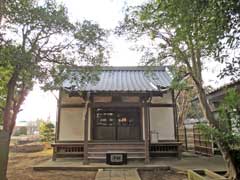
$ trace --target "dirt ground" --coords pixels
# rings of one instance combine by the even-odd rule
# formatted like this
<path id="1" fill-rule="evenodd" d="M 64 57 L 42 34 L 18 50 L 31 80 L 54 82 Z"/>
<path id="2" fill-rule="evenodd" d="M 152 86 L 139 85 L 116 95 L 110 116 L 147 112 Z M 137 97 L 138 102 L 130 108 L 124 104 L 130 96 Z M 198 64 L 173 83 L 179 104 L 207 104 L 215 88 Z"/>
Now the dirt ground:
<path id="1" fill-rule="evenodd" d="M 44 151 L 36 153 L 11 153 L 10 155 L 8 173 L 8 180 L 94 180 L 95 178 L 96 172 L 91 171 L 91 172 L 84 171 L 78 172 L 80 171 L 41 171 L 43 172 L 33 171 L 33 170 L 31 166 L 34 165 L 51 158 L 52 152 L 51 150 L 47 150 L 49 151 Z"/>
<path id="2" fill-rule="evenodd" d="M 51 158 L 52 152 L 51 150 L 46 150 L 48 151 L 44 151 L 35 153 L 10 153 L 9 165 L 8 172 L 8 179 L 11 180 L 94 180 L 97 172 L 89 171 L 37 171 L 33 171 L 32 166 L 41 162 L 47 160 Z M 139 173 L 141 177 L 142 180 L 181 180 L 186 179 L 186 175 L 180 174 L 182 173 L 177 173 L 173 171 L 168 171 L 154 170 L 152 171 L 140 171 Z"/>
<path id="3" fill-rule="evenodd" d="M 151 171 L 147 170 L 149 171 L 139 171 L 139 174 L 142 180 L 187 180 L 187 176 L 184 174 L 180 172 L 179 173 L 171 170 L 153 170 Z"/>

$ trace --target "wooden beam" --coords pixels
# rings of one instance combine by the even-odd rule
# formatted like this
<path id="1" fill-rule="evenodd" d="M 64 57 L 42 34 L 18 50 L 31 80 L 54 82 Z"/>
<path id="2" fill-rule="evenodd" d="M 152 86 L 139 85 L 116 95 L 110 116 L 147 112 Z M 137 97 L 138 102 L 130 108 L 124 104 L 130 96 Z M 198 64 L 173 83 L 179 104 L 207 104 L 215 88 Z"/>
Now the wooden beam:
<path id="1" fill-rule="evenodd" d="M 144 104 L 144 123 L 145 127 L 144 125 L 145 137 L 145 164 L 149 164 L 150 163 L 149 152 L 149 143 L 150 139 L 149 135 L 150 137 L 149 124 L 149 116 L 148 109 L 149 107 L 147 106 L 147 102 L 145 99 Z"/>
<path id="2" fill-rule="evenodd" d="M 140 107 L 143 105 L 140 103 L 94 103 L 90 106 L 94 108 L 99 107 Z"/>
<path id="3" fill-rule="evenodd" d="M 150 105 L 148 106 L 153 107 L 174 107 L 174 104 L 168 103 L 150 103 Z"/>
<path id="4" fill-rule="evenodd" d="M 81 108 L 86 106 L 86 104 L 84 103 L 80 104 L 63 104 L 62 103 L 61 108 Z"/>
<path id="5" fill-rule="evenodd" d="M 84 155 L 83 164 L 86 165 L 88 164 L 88 124 L 89 126 L 88 120 L 89 122 L 88 117 L 89 112 L 88 109 L 89 111 L 90 97 L 90 93 L 87 93 L 86 101 L 85 106 L 85 114 L 84 118 L 85 116 L 84 123 Z"/>

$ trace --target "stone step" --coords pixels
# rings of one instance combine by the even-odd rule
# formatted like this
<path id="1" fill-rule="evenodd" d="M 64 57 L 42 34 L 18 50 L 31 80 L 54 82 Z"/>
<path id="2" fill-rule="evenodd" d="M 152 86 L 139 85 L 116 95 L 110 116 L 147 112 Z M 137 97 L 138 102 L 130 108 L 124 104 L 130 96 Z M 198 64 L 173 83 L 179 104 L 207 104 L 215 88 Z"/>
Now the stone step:
<path id="1" fill-rule="evenodd" d="M 131 169 L 99 169 L 96 175 L 95 180 L 120 180 L 118 179 L 125 180 L 141 180 L 141 179 L 138 173 L 137 169 L 129 168 Z"/>

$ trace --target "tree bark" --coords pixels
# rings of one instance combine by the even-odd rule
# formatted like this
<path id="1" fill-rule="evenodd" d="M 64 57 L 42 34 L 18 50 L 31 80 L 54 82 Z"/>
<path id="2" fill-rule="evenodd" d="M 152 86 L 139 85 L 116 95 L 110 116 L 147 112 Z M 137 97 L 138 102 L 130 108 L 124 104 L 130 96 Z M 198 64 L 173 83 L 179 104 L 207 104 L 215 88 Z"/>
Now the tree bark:
<path id="1" fill-rule="evenodd" d="M 14 117 L 14 102 L 15 88 L 17 83 L 18 75 L 18 71 L 15 71 L 9 81 L 7 87 L 7 95 L 6 104 L 4 108 L 3 117 L 3 131 L 0 133 L 4 136 L 6 136 L 6 138 L 0 139 L 0 141 L 3 140 L 4 140 L 1 144 L 0 168 L 1 172 L 0 179 L 6 180 L 7 178 L 8 159 L 9 153 L 9 148 L 11 136 L 11 134 L 15 125 L 16 118 L 17 116 L 15 115 Z"/>
<path id="2" fill-rule="evenodd" d="M 7 180 L 7 175 L 8 159 L 9 151 L 10 139 L 10 135 L 9 133 L 4 131 L 0 131 L 0 179 L 3 180 Z"/>
<path id="3" fill-rule="evenodd" d="M 18 72 L 14 72 L 8 83 L 7 88 L 7 95 L 6 104 L 4 108 L 3 117 L 3 130 L 7 132 L 11 132 L 10 127 L 12 126 L 10 126 L 12 118 L 12 112 L 14 96 L 15 88 L 17 81 L 18 76 Z"/>
<path id="4" fill-rule="evenodd" d="M 240 172 L 238 166 L 238 165 L 235 160 L 236 157 L 235 157 L 233 153 L 232 154 L 230 150 L 227 146 L 227 149 L 224 148 L 224 145 L 222 145 L 219 143 L 217 143 L 217 144 L 222 155 L 224 160 L 226 163 L 226 165 L 228 170 L 226 176 L 227 174 L 228 179 L 232 180 L 236 180 L 240 179 Z"/>

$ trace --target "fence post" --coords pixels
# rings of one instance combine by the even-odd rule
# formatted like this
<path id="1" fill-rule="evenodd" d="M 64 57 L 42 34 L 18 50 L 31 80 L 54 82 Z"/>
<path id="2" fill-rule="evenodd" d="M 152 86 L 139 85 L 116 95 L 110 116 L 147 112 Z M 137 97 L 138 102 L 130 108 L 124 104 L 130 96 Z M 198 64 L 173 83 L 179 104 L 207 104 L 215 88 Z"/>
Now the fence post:
<path id="1" fill-rule="evenodd" d="M 195 126 L 193 124 L 193 133 L 194 147 L 194 151 L 196 154 L 196 140 L 195 133 L 196 129 L 195 131 Z"/>
<path id="2" fill-rule="evenodd" d="M 187 152 L 188 150 L 188 145 L 187 142 L 188 144 L 187 139 L 187 134 L 186 127 L 184 125 L 184 129 L 185 143 L 185 148 Z"/>

